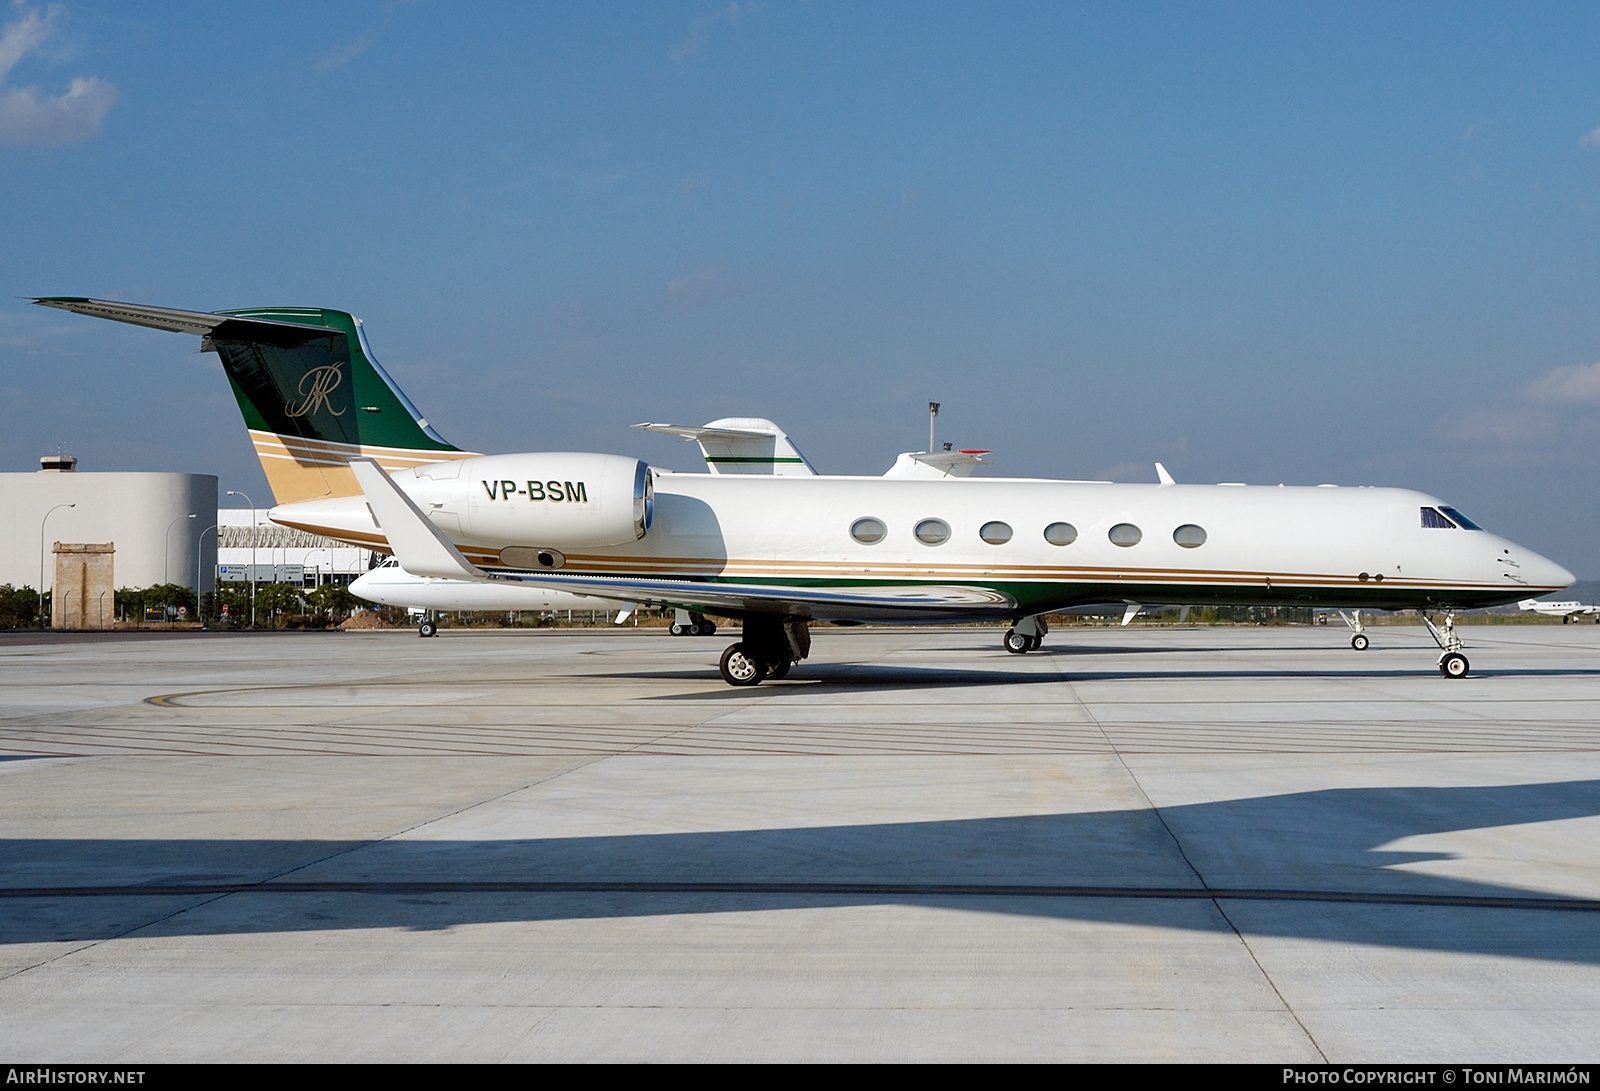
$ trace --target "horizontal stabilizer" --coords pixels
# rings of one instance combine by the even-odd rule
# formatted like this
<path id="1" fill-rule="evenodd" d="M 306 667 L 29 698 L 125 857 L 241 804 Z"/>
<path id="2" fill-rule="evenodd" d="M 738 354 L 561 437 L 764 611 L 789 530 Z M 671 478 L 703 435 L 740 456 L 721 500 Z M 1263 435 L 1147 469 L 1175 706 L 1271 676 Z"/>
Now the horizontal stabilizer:
<path id="1" fill-rule="evenodd" d="M 225 314 L 190 311 L 77 297 L 42 297 L 31 300 L 36 304 L 90 316 L 138 325 L 165 331 L 192 334 L 204 337 L 213 335 L 219 327 L 228 326 L 227 332 L 241 339 L 260 339 L 275 343 L 301 343 L 314 337 L 331 337 L 337 332 L 322 326 L 255 318 L 241 318 Z"/>

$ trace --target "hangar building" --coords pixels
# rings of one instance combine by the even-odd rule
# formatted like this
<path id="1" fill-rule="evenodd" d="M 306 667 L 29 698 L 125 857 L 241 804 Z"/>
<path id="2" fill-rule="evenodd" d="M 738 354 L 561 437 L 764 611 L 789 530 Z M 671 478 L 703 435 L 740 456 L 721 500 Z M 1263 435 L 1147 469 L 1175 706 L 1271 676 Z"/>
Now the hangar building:
<path id="1" fill-rule="evenodd" d="M 167 582 L 212 591 L 216 569 L 218 477 L 204 474 L 121 472 L 78 472 L 72 455 L 52 455 L 41 459 L 41 470 L 33 473 L 0 473 L 0 584 L 39 588 L 43 570 L 43 591 L 53 588 L 53 543 L 112 543 L 116 547 L 112 559 L 115 586 L 138 588 Z"/>

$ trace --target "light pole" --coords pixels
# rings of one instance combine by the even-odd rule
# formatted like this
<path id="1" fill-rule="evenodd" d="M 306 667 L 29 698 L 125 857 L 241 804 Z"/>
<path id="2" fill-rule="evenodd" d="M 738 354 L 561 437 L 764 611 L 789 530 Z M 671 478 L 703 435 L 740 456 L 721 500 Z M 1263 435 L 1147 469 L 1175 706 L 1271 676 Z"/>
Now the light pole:
<path id="1" fill-rule="evenodd" d="M 177 525 L 185 519 L 193 519 L 197 517 L 196 513 L 189 513 L 173 520 L 167 529 L 164 539 L 164 573 L 163 584 L 170 584 L 170 534 L 173 527 Z"/>
<path id="2" fill-rule="evenodd" d="M 252 555 L 251 568 L 251 606 L 250 623 L 253 629 L 255 622 L 256 570 L 256 528 L 257 524 L 256 513 L 252 499 L 246 493 L 236 490 L 229 490 L 226 495 L 244 497 L 251 505 L 252 520 L 251 551 Z"/>
<path id="3" fill-rule="evenodd" d="M 201 602 L 201 590 L 202 552 L 201 545 L 205 533 L 219 530 L 220 523 L 203 530 L 197 537 L 197 564 L 196 571 L 197 575 L 196 586 L 197 614 L 204 629 L 205 623 Z M 214 606 L 216 597 L 216 585 L 214 580 Z"/>
<path id="4" fill-rule="evenodd" d="M 44 582 L 45 568 L 44 553 L 45 525 L 48 519 L 53 512 L 62 508 L 74 508 L 76 503 L 61 503 L 49 509 L 41 521 L 40 538 L 40 571 L 39 594 L 39 615 L 42 626 L 46 620 L 44 610 Z"/>

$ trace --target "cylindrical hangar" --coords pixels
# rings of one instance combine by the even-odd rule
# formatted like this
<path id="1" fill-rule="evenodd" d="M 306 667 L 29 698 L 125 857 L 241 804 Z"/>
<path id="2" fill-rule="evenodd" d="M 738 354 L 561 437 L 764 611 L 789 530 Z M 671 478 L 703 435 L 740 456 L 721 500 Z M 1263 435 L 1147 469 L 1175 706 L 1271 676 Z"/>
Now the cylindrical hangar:
<path id="1" fill-rule="evenodd" d="M 114 586 L 138 589 L 168 582 L 211 592 L 216 572 L 218 477 L 200 474 L 127 472 L 77 472 L 72 456 L 50 456 L 40 461 L 44 468 L 35 473 L 0 473 L 0 583 L 52 590 L 54 543 L 114 543 Z"/>

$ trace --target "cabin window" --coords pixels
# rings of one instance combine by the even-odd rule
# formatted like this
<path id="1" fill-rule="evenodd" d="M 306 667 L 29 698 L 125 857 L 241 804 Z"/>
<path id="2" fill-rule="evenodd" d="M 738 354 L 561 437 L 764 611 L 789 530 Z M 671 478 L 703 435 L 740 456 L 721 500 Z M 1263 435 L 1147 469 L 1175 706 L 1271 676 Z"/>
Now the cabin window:
<path id="1" fill-rule="evenodd" d="M 914 531 L 915 537 L 921 542 L 928 545 L 940 545 L 950 537 L 950 526 L 942 520 L 933 518 L 923 520 L 916 524 Z"/>
<path id="2" fill-rule="evenodd" d="M 1421 524 L 1422 528 L 1456 529 L 1455 524 L 1437 510 L 1431 507 L 1421 507 Z"/>
<path id="3" fill-rule="evenodd" d="M 1466 517 L 1455 508 L 1442 505 L 1439 510 L 1457 525 L 1465 530 L 1482 531 L 1481 527 Z"/>
<path id="4" fill-rule="evenodd" d="M 1202 527 L 1192 524 L 1186 524 L 1174 530 L 1173 537 L 1174 542 L 1183 548 L 1196 548 L 1204 544 L 1207 539 L 1207 533 Z"/>
<path id="5" fill-rule="evenodd" d="M 887 533 L 886 525 L 882 520 L 872 517 L 864 517 L 857 520 L 851 525 L 850 532 L 852 537 L 857 541 L 863 544 L 876 544 L 885 538 Z"/>
<path id="6" fill-rule="evenodd" d="M 982 540 L 988 544 L 999 545 L 1007 543 L 1013 537 L 1013 531 L 1010 525 L 1001 521 L 990 521 L 981 527 L 979 533 Z"/>
<path id="7" fill-rule="evenodd" d="M 1055 522 L 1046 527 L 1044 531 L 1044 539 L 1052 545 L 1061 546 L 1071 545 L 1076 539 L 1079 533 L 1072 524 L 1064 522 Z"/>
<path id="8" fill-rule="evenodd" d="M 1124 547 L 1130 547 L 1138 544 L 1142 539 L 1142 531 L 1136 525 L 1125 523 L 1114 525 L 1110 530 L 1108 536 L 1113 544 Z"/>

